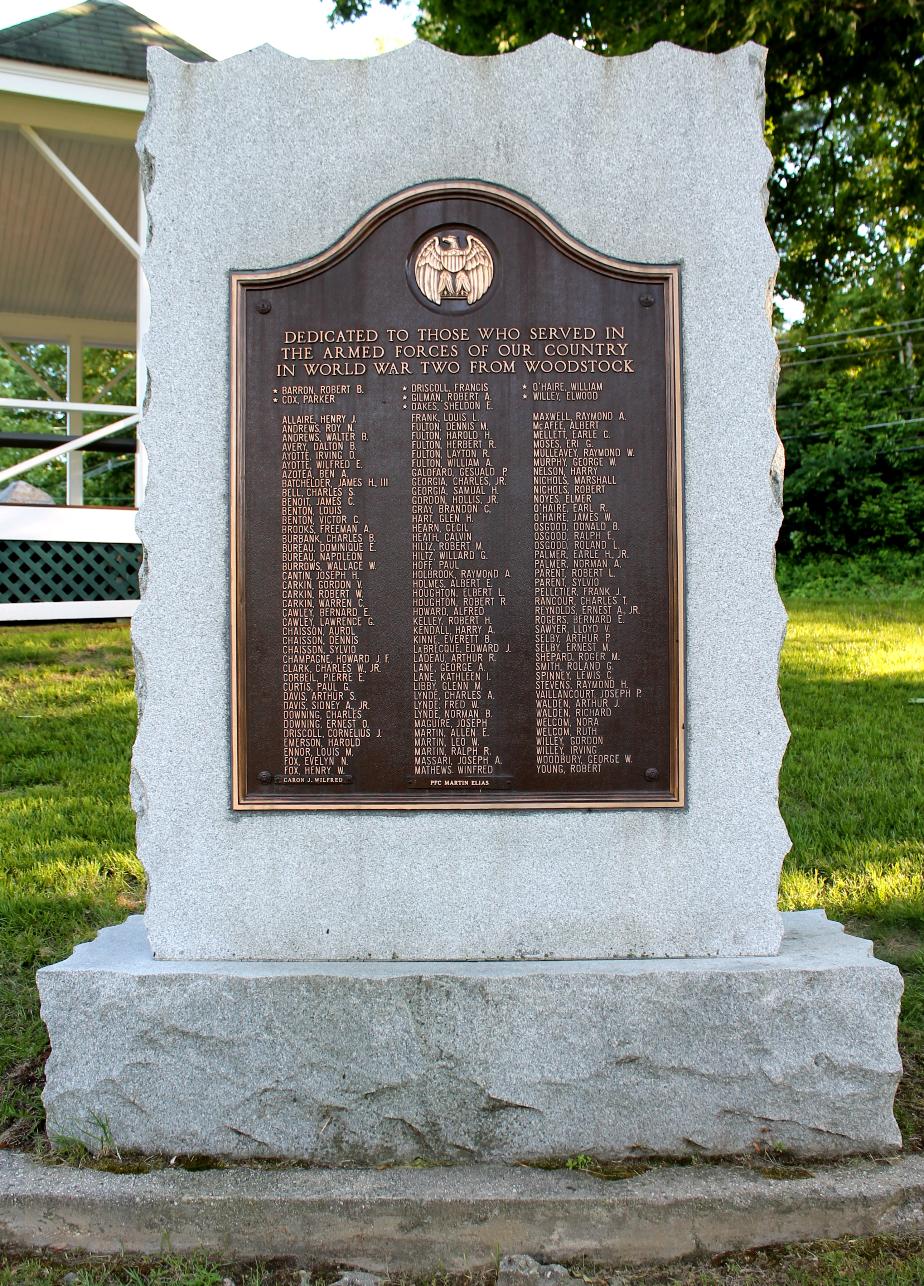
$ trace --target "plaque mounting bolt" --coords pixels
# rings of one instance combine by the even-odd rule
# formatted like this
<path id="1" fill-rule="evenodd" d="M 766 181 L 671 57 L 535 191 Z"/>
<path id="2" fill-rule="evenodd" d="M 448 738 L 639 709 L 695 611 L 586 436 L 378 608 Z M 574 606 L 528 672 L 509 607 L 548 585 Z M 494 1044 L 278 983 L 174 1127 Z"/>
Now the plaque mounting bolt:
<path id="1" fill-rule="evenodd" d="M 273 780 L 273 775 L 271 772 L 263 770 L 258 775 L 258 780 L 262 785 L 270 784 Z"/>
<path id="2" fill-rule="evenodd" d="M 257 303 L 256 310 L 260 315 L 265 315 L 271 312 L 272 306 L 270 302 L 264 300 Z"/>
<path id="3" fill-rule="evenodd" d="M 655 301 L 653 295 L 647 293 L 639 296 L 639 302 L 641 306 L 646 308 L 654 306 Z"/>
<path id="4" fill-rule="evenodd" d="M 646 780 L 652 782 L 657 781 L 660 775 L 658 768 L 651 767 L 646 770 L 645 775 Z"/>

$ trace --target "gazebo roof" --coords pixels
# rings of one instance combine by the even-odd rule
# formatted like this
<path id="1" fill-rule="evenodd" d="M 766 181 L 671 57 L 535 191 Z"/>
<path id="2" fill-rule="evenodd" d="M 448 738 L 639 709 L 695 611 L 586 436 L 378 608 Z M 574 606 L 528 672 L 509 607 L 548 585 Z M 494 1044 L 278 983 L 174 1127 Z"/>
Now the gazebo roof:
<path id="1" fill-rule="evenodd" d="M 192 62 L 211 60 L 207 54 L 152 21 L 143 14 L 117 0 L 85 0 L 85 1 L 0 31 L 0 58 L 142 80 L 146 79 L 146 48 L 153 45 L 164 48 L 179 58 Z"/>

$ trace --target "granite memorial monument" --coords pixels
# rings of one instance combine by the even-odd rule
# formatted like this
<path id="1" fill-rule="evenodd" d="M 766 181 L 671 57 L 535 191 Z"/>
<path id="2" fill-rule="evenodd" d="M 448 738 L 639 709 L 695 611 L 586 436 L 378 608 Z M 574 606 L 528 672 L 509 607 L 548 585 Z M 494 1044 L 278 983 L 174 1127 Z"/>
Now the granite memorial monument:
<path id="1" fill-rule="evenodd" d="M 768 315 L 777 260 L 764 222 L 769 155 L 763 139 L 763 50 L 750 44 L 713 57 L 662 44 L 632 57 L 605 60 L 551 37 L 506 56 L 469 60 L 420 43 L 368 62 L 314 63 L 264 48 L 218 63 L 190 64 L 151 50 L 152 101 L 139 141 L 148 212 L 149 388 L 142 431 L 151 478 L 138 526 L 145 545 L 144 592 L 134 624 L 140 718 L 132 777 L 140 856 L 150 880 L 147 909 L 38 975 L 52 1044 L 45 1098 L 50 1132 L 92 1135 L 95 1120 L 122 1149 L 347 1162 L 517 1160 L 554 1155 L 726 1154 L 773 1145 L 816 1156 L 895 1148 L 897 972 L 817 910 L 780 915 L 776 888 L 789 840 L 778 809 L 777 776 L 788 736 L 776 684 L 785 617 L 773 576 L 783 459 L 772 416 L 777 357 Z"/>

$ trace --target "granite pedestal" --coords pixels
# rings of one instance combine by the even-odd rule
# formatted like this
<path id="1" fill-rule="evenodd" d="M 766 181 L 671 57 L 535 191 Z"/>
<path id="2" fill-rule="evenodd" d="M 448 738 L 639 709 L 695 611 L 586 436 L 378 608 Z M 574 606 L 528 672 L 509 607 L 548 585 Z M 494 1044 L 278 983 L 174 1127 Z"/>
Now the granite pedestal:
<path id="1" fill-rule="evenodd" d="M 42 1013 L 53 1039 L 46 1104 L 50 1132 L 98 1142 L 103 1121 L 120 1148 L 242 1157 L 284 1156 L 332 1164 L 470 1160 L 511 1161 L 586 1153 L 594 1156 L 728 1154 L 778 1147 L 817 1157 L 896 1149 L 901 1143 L 890 1109 L 901 1067 L 894 1040 L 901 976 L 820 912 L 788 913 L 779 956 L 717 960 L 393 963 L 170 962 L 153 959 L 140 916 L 103 932 L 66 961 L 41 970 Z"/>

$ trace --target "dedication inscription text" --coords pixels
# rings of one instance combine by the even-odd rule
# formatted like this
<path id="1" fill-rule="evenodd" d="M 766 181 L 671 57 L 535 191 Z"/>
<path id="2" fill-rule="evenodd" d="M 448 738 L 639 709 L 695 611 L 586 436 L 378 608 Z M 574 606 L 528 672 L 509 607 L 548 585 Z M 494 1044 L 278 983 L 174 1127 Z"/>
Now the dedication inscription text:
<path id="1" fill-rule="evenodd" d="M 241 808 L 678 806 L 683 803 L 683 703 L 677 268 L 624 265 L 583 248 L 522 198 L 481 184 L 457 183 L 412 189 L 377 208 L 329 252 L 293 269 L 233 273 L 233 806 Z"/>

